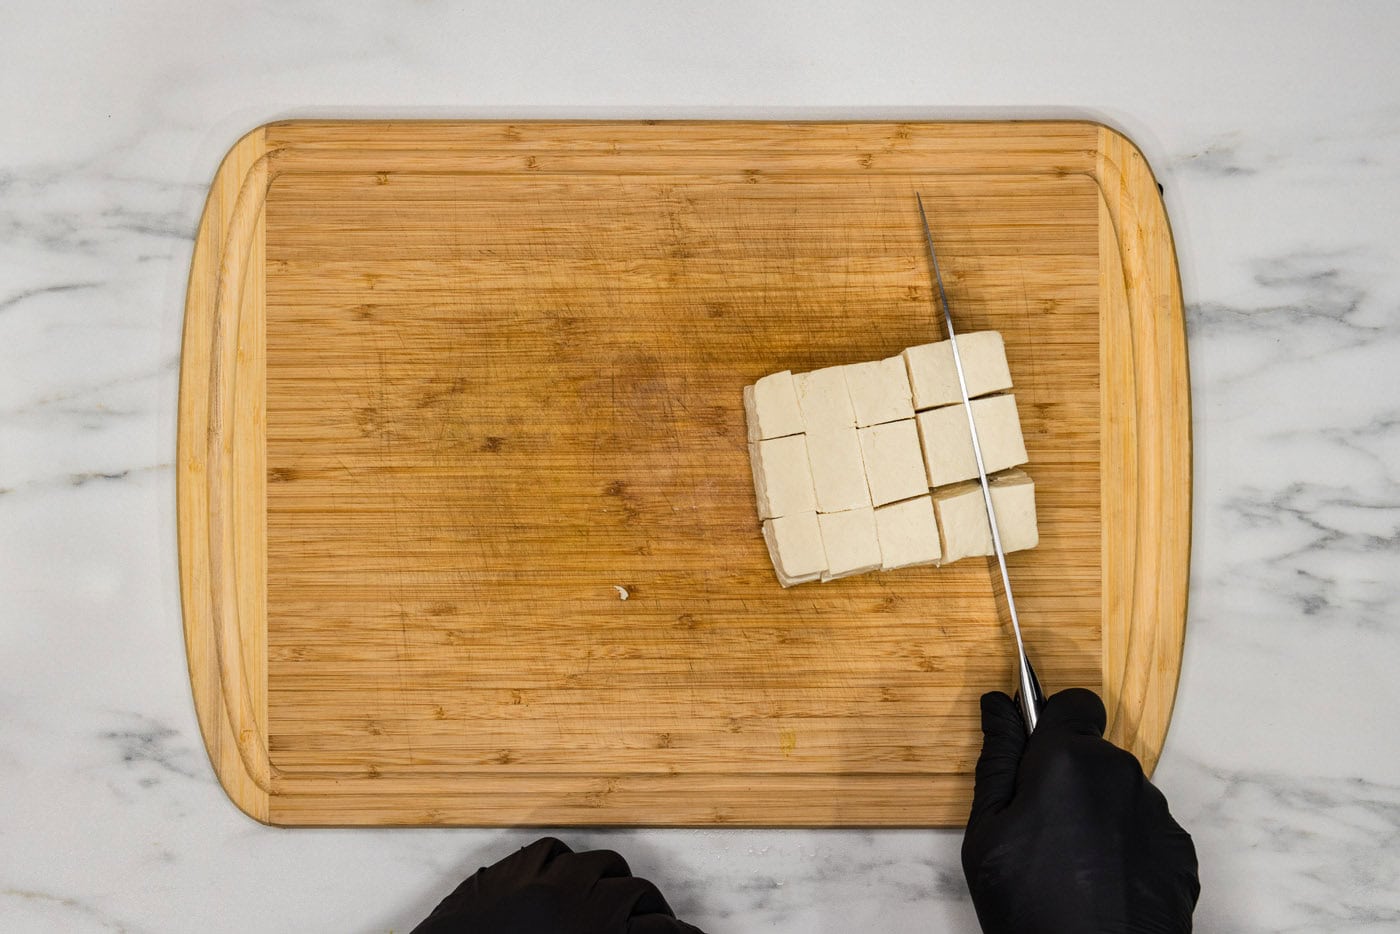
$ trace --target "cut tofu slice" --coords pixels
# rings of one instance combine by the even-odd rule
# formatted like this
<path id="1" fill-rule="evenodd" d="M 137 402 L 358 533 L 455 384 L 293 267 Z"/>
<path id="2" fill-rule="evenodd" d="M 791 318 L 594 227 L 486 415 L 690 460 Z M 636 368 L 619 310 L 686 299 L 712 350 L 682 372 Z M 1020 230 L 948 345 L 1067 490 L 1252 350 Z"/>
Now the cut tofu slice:
<path id="1" fill-rule="evenodd" d="M 795 513 L 816 510 L 816 505 L 806 436 L 800 434 L 781 438 L 764 440 L 750 445 L 751 466 L 753 473 L 759 519 L 768 519 Z"/>
<path id="2" fill-rule="evenodd" d="M 794 385 L 806 432 L 810 433 L 855 427 L 855 418 L 843 366 L 834 366 L 794 376 Z"/>
<path id="3" fill-rule="evenodd" d="M 804 429 L 803 418 L 798 404 L 794 380 L 790 370 L 764 376 L 751 386 L 745 387 L 743 394 L 749 441 L 754 442 L 802 433 Z"/>
<path id="4" fill-rule="evenodd" d="M 935 490 L 933 495 L 944 552 L 942 563 L 947 564 L 965 557 L 991 556 L 995 551 L 980 482 L 973 481 Z M 997 527 L 1004 552 L 1009 553 L 1035 547 L 1038 543 L 1038 528 L 1035 510 L 1034 481 L 1021 470 L 1011 470 L 988 479 L 997 518 Z"/>
<path id="5" fill-rule="evenodd" d="M 846 379 L 857 428 L 913 418 L 914 412 L 906 366 L 902 357 L 897 357 L 851 365 L 845 368 Z"/>
<path id="6" fill-rule="evenodd" d="M 881 568 L 881 553 L 873 508 L 866 507 L 843 512 L 818 514 L 818 518 L 826 557 L 827 569 L 820 577 L 824 582 Z"/>
<path id="7" fill-rule="evenodd" d="M 924 496 L 880 507 L 874 511 L 881 553 L 881 565 L 884 570 L 937 563 L 942 555 L 938 528 L 930 496 Z"/>
<path id="8" fill-rule="evenodd" d="M 927 475 L 915 421 L 911 419 L 857 429 L 872 504 L 878 506 L 925 494 L 928 490 Z"/>
<path id="9" fill-rule="evenodd" d="M 950 342 L 943 341 L 909 348 L 904 353 L 914 406 L 918 410 L 962 402 L 962 397 Z M 1012 384 L 1002 336 L 996 331 L 982 331 L 959 335 L 957 340 L 970 398 L 1010 389 Z"/>
<path id="10" fill-rule="evenodd" d="M 808 433 L 806 437 L 817 510 L 824 513 L 834 513 L 871 505 L 871 501 L 862 460 L 857 431 L 854 427 Z"/>
<path id="11" fill-rule="evenodd" d="M 826 569 L 826 557 L 816 512 L 802 512 L 763 521 L 763 533 L 778 580 L 783 587 L 818 580 Z"/>
<path id="12" fill-rule="evenodd" d="M 986 556 L 994 553 L 987 513 L 980 482 L 975 481 L 957 484 L 933 491 L 939 531 L 943 545 L 941 564 L 948 564 L 967 557 Z"/>
<path id="13" fill-rule="evenodd" d="M 959 404 L 918 413 L 917 420 L 930 486 L 934 488 L 975 478 L 978 474 L 965 409 Z M 977 425 L 985 469 L 989 474 L 1026 463 L 1028 459 L 1013 393 L 971 400 L 973 416 Z"/>
<path id="14" fill-rule="evenodd" d="M 989 478 L 992 497 L 997 517 L 997 527 L 1004 552 L 1008 553 L 1033 548 L 1038 545 L 1038 525 L 1036 513 L 1034 480 L 1021 470 L 1011 470 Z"/>

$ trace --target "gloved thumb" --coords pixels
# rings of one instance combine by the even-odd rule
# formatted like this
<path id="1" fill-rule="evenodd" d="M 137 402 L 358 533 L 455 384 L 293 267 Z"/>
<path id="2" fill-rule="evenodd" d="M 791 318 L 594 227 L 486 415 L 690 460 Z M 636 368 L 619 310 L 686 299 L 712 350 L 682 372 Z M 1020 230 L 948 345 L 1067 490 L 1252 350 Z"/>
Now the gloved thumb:
<path id="1" fill-rule="evenodd" d="M 1056 693 L 1048 699 L 1040 713 L 1036 734 L 1055 732 L 1086 736 L 1102 737 L 1106 726 L 1106 712 L 1103 702 L 1095 692 L 1082 688 L 1071 688 Z"/>
<path id="2" fill-rule="evenodd" d="M 973 803 L 968 823 L 970 830 L 982 816 L 1001 811 L 1010 804 L 1015 791 L 1017 773 L 1027 740 L 1024 722 L 1018 709 L 1010 697 L 1001 692 L 989 692 L 981 696 L 981 720 L 984 739 L 982 750 L 976 765 Z"/>

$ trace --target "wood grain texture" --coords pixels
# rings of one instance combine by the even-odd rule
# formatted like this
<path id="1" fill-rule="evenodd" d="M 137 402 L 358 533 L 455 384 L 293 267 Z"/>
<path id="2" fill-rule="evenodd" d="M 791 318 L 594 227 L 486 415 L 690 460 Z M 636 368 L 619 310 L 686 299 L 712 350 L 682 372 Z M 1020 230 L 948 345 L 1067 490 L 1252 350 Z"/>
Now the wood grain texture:
<path id="1" fill-rule="evenodd" d="M 196 248 L 187 312 L 180 418 L 181 568 L 191 677 L 206 743 L 225 789 L 253 817 L 280 824 L 505 824 L 958 825 L 964 820 L 978 745 L 977 694 L 1013 684 L 1009 636 L 998 627 L 983 562 L 869 575 L 785 592 L 776 585 L 758 530 L 744 440 L 741 387 L 768 372 L 880 358 L 937 336 L 913 191 L 928 203 L 959 324 L 1004 333 L 1038 492 L 1042 545 L 1009 558 L 1028 641 L 1048 689 L 1082 684 L 1105 692 L 1112 735 L 1152 766 L 1166 734 L 1181 654 L 1189 545 L 1189 415 L 1180 295 L 1165 214 L 1145 162 L 1126 139 L 1083 122 L 922 124 L 294 122 L 266 126 L 233 151 L 215 180 Z"/>

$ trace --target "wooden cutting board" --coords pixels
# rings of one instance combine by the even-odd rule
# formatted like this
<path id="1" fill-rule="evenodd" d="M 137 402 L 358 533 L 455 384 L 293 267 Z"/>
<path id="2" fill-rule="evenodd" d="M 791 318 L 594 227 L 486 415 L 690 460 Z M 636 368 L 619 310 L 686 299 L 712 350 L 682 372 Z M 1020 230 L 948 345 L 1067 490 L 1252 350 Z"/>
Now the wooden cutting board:
<path id="1" fill-rule="evenodd" d="M 960 328 L 1004 333 L 1038 494 L 1042 545 L 1009 558 L 1028 642 L 1047 689 L 1086 685 L 1106 696 L 1112 738 L 1154 766 L 1169 722 L 1181 656 L 1189 553 L 1190 481 L 1189 401 L 1181 295 L 1164 205 L 1141 153 L 1118 133 L 1091 123 L 577 123 L 295 121 L 258 128 L 233 147 L 214 179 L 193 254 L 182 361 L 178 478 L 182 598 L 192 686 L 205 742 L 224 789 L 253 818 L 277 824 L 957 825 L 964 822 L 979 743 L 978 694 L 1013 686 L 1012 639 L 996 622 L 987 569 L 980 560 L 780 589 L 758 533 L 740 390 L 763 374 L 881 358 L 938 336 L 914 192 L 927 201 Z"/>

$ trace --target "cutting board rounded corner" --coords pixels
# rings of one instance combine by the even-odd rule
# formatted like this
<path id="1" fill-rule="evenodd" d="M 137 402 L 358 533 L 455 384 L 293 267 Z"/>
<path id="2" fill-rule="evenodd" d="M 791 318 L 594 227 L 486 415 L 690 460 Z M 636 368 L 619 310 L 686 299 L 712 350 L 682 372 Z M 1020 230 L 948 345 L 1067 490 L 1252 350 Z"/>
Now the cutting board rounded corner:
<path id="1" fill-rule="evenodd" d="M 1131 623 L 1122 634 L 1105 627 L 1104 686 L 1109 738 L 1135 754 L 1150 777 L 1161 755 L 1174 706 L 1184 651 L 1192 528 L 1192 432 L 1189 367 L 1183 294 L 1172 232 L 1161 188 L 1143 151 L 1128 135 L 1100 121 L 1083 121 L 1098 134 L 1093 175 L 1102 196 L 1112 238 L 1111 250 L 1122 267 L 1123 308 L 1127 315 L 1122 344 L 1132 349 L 1126 364 L 1137 410 L 1122 439 L 1133 448 L 1131 468 L 1123 477 L 1122 497 L 1136 507 L 1131 578 L 1126 587 Z M 1119 648 L 1107 644 L 1114 635 L 1126 635 Z M 1104 380 L 1113 380 L 1113 367 L 1105 365 Z M 1104 565 L 1111 563 L 1106 540 Z M 1151 641 L 1146 647 L 1139 643 L 1145 634 Z M 1151 633 L 1141 632 L 1150 620 Z"/>
<path id="2" fill-rule="evenodd" d="M 211 467 L 218 461 L 221 475 L 232 468 L 233 439 L 226 429 L 228 411 L 210 412 L 221 381 L 213 367 L 222 340 L 238 338 L 227 330 L 232 321 L 217 322 L 221 304 L 261 301 L 261 295 L 244 295 L 250 261 L 262 262 L 258 242 L 267 160 L 266 125 L 249 130 L 227 152 L 213 177 L 194 241 L 186 300 L 180 374 L 176 480 L 181 602 L 187 661 L 195 710 L 207 754 L 221 786 L 238 809 L 259 823 L 270 824 L 271 789 L 267 747 L 257 721 L 265 716 L 265 664 L 255 656 L 266 640 L 242 629 L 221 633 L 216 615 L 222 608 L 212 589 L 220 570 L 210 556 L 226 546 L 211 539 Z M 220 659 L 237 655 L 237 663 L 225 665 Z M 213 413 L 219 415 L 220 425 L 210 424 Z"/>

